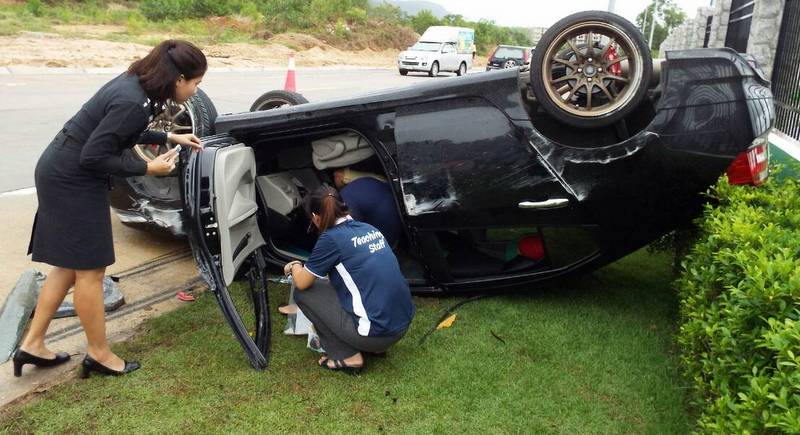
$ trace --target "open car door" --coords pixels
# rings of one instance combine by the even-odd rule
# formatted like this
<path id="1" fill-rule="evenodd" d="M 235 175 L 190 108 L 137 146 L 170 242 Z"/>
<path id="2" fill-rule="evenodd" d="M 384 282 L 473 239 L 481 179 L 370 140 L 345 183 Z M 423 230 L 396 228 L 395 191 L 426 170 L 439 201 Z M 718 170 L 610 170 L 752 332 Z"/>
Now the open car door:
<path id="1" fill-rule="evenodd" d="M 265 242 L 257 223 L 258 209 L 255 184 L 256 168 L 253 149 L 243 144 L 233 144 L 230 137 L 220 138 L 206 138 L 206 147 L 202 153 L 190 153 L 185 170 L 185 214 L 192 230 L 188 231 L 193 253 L 203 276 L 216 298 L 224 315 L 254 368 L 261 371 L 268 366 L 268 352 L 270 340 L 270 325 L 265 268 L 266 264 L 262 250 Z M 249 285 L 230 287 L 236 276 L 246 277 Z"/>

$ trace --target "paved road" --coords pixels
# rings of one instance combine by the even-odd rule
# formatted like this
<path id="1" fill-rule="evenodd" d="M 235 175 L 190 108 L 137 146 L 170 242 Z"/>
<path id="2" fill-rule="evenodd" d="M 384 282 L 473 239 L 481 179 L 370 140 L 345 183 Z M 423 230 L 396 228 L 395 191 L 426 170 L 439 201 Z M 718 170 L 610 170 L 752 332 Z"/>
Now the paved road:
<path id="1" fill-rule="evenodd" d="M 0 172 L 0 193 L 33 186 L 33 173 L 36 162 L 44 148 L 61 127 L 95 91 L 117 74 L 26 74 L 0 75 Z M 401 77 L 396 71 L 387 69 L 298 69 L 297 74 L 297 89 L 311 101 L 329 100 L 377 90 L 424 82 L 434 79 L 421 75 Z M 247 111 L 253 102 L 261 93 L 275 89 L 282 89 L 285 78 L 285 71 L 233 72 L 209 71 L 201 86 L 212 99 L 220 113 Z M 435 80 L 446 80 L 445 74 Z"/>

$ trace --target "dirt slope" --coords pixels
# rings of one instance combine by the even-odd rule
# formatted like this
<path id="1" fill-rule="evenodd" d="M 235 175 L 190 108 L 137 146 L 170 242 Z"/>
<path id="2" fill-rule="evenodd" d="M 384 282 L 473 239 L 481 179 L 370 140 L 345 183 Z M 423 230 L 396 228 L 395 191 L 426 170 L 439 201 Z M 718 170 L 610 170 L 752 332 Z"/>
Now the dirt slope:
<path id="1" fill-rule="evenodd" d="M 151 46 L 127 42 L 115 42 L 99 39 L 121 31 L 122 27 L 110 26 L 64 25 L 55 27 L 59 33 L 23 32 L 17 35 L 0 37 L 0 66 L 29 66 L 58 68 L 71 67 L 123 67 L 147 54 Z M 202 46 L 211 67 L 255 67 L 286 66 L 289 54 L 294 51 L 297 67 L 313 67 L 335 65 L 378 67 L 393 67 L 399 50 L 370 50 L 344 51 L 333 47 L 311 36 L 288 33 L 276 35 L 262 44 L 233 43 Z M 170 35 L 154 35 L 156 39 L 166 39 Z"/>

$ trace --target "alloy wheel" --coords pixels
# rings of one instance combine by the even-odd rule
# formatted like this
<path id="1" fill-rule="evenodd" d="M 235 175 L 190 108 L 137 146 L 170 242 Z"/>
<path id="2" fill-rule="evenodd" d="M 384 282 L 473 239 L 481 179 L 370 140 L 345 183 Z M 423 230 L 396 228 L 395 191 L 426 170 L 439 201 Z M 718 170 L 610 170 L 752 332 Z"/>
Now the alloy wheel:
<path id="1" fill-rule="evenodd" d="M 169 100 L 162 110 L 148 125 L 147 129 L 162 132 L 181 134 L 191 133 L 195 133 L 195 120 L 189 106 L 192 103 L 177 104 Z M 168 143 L 164 145 L 154 144 L 138 144 L 133 147 L 134 152 L 143 160 L 147 162 L 152 161 L 155 157 L 172 149 L 175 145 Z"/>
<path id="2" fill-rule="evenodd" d="M 552 101 L 564 111 L 583 117 L 601 117 L 627 104 L 634 96 L 642 79 L 643 57 L 637 46 L 622 28 L 609 23 L 598 21 L 585 21 L 573 25 L 560 32 L 548 47 L 543 59 L 541 71 L 546 90 Z"/>

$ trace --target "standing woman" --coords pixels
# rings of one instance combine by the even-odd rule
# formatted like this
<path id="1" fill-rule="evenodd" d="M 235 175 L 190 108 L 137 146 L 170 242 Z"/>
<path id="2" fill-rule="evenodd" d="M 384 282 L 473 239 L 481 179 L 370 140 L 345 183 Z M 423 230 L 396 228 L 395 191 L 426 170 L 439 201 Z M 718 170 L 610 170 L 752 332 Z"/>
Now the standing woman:
<path id="1" fill-rule="evenodd" d="M 362 352 L 383 353 L 403 337 L 413 318 L 415 310 L 407 282 L 400 270 L 398 262 L 384 236 L 373 226 L 352 219 L 335 188 L 323 186 L 307 197 L 306 209 L 320 236 L 305 265 L 296 261 L 286 264 L 284 270 L 287 275 L 291 274 L 297 291 L 294 296 L 298 306 L 313 324 L 327 355 L 317 362 L 322 368 L 358 374 L 364 363 Z M 330 280 L 319 280 L 328 276 Z"/>
<path id="2" fill-rule="evenodd" d="M 197 47 L 186 41 L 167 40 L 155 47 L 146 57 L 131 64 L 128 70 L 106 84 L 65 124 L 40 157 L 35 172 L 38 206 L 29 248 L 33 261 L 47 263 L 53 267 L 42 288 L 28 334 L 13 355 L 14 375 L 21 376 L 23 365 L 30 364 L 40 367 L 51 367 L 65 363 L 70 357 L 65 352 L 55 354 L 45 347 L 44 339 L 50 320 L 74 284 L 74 304 L 88 341 L 88 352 L 82 364 L 82 377 L 88 377 L 92 371 L 106 375 L 122 375 L 138 369 L 139 363 L 125 361 L 112 352 L 106 339 L 103 293 L 104 269 L 115 262 L 109 206 L 107 193 L 111 186 L 111 176 L 167 175 L 174 169 L 177 152 L 174 148 L 149 162 L 128 158 L 122 151 L 138 143 L 157 144 L 174 143 L 202 150 L 201 142 L 192 134 L 175 134 L 146 131 L 149 122 L 168 99 L 181 104 L 193 96 L 207 69 L 206 58 Z"/>

